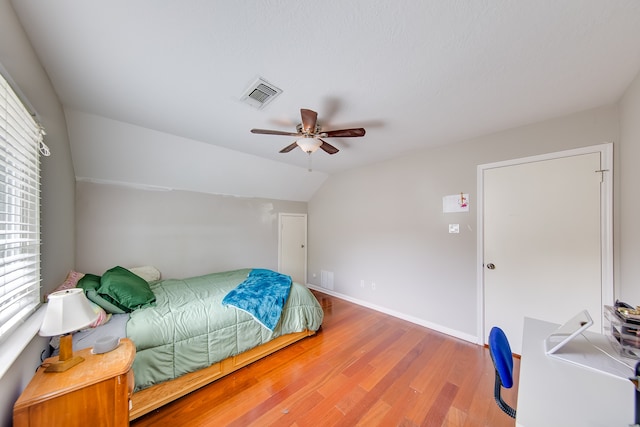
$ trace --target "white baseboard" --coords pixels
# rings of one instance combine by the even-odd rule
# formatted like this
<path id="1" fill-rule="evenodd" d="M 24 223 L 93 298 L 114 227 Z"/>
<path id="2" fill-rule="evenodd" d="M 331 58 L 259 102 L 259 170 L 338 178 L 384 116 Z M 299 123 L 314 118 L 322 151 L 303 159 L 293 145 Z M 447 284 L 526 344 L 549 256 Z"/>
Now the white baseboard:
<path id="1" fill-rule="evenodd" d="M 355 304 L 375 310 L 392 316 L 445 334 L 469 342 L 476 344 L 480 344 L 477 336 L 464 333 L 460 331 L 445 327 L 441 325 L 433 323 L 393 310 L 373 304 L 369 302 L 357 299 L 350 296 L 346 295 L 311 284 L 307 284 L 308 288 L 351 302 Z"/>

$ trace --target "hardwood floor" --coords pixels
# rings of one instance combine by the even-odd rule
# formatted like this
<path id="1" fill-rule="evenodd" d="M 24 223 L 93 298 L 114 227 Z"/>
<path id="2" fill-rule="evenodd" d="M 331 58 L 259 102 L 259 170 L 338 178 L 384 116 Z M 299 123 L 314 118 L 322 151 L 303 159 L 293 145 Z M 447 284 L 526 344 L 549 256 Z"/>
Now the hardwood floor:
<path id="1" fill-rule="evenodd" d="M 383 426 L 465 426 L 512 427 L 516 423 L 500 410 L 493 399 L 494 369 L 487 349 L 369 309 L 314 291 L 325 312 L 323 326 L 317 335 L 298 342 L 132 422 L 133 427 L 168 425 L 173 426 Z M 515 360 L 516 385 L 505 393 L 505 400 L 515 406 L 517 397 L 517 380 L 520 362 Z"/>

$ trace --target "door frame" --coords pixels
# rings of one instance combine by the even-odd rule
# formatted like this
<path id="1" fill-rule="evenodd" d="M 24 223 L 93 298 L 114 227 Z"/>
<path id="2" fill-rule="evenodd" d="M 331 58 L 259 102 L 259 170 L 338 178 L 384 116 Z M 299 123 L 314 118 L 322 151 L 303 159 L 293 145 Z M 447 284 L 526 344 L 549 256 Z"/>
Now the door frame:
<path id="1" fill-rule="evenodd" d="M 304 274 L 305 286 L 307 281 L 307 269 L 308 241 L 307 243 L 308 235 L 308 221 L 307 214 L 297 213 L 279 213 L 278 216 L 278 270 L 280 273 L 282 266 L 282 243 L 283 217 L 300 217 L 304 218 Z"/>
<path id="2" fill-rule="evenodd" d="M 490 169 L 561 158 L 593 153 L 601 153 L 601 168 L 603 176 L 603 182 L 601 188 L 600 238 L 601 246 L 601 268 L 602 300 L 604 304 L 614 304 L 613 259 L 613 143 L 603 143 L 603 144 L 520 158 L 480 165 L 477 166 L 477 191 L 478 195 L 477 210 L 477 279 L 478 327 L 477 332 L 478 344 L 484 345 L 487 341 L 484 332 L 485 328 L 484 271 L 484 182 L 484 171 Z M 604 309 L 599 313 L 604 326 Z"/>

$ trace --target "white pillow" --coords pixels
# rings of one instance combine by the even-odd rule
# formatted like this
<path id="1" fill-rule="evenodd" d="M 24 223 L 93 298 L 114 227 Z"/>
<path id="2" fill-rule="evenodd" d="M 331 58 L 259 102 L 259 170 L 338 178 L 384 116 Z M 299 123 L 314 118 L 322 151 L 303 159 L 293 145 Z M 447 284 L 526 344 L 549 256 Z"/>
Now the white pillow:
<path id="1" fill-rule="evenodd" d="M 140 267 L 128 268 L 128 270 L 147 281 L 148 282 L 156 281 L 160 279 L 161 275 L 160 271 L 156 268 L 152 266 L 142 266 Z"/>

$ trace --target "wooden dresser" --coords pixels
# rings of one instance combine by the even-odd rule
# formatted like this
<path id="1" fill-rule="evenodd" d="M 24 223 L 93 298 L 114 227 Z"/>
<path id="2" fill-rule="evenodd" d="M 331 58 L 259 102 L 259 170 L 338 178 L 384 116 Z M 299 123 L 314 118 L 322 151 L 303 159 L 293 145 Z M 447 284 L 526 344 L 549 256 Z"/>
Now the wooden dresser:
<path id="1" fill-rule="evenodd" d="M 129 426 L 129 416 L 130 400 L 134 385 L 132 366 L 135 354 L 135 347 L 130 339 L 122 339 L 118 347 L 112 351 L 102 354 L 92 354 L 91 349 L 81 350 L 73 353 L 83 357 L 84 361 L 64 372 L 58 373 L 47 373 L 40 367 L 15 404 L 13 416 L 14 427 L 31 426 Z M 50 361 L 56 361 L 57 357 L 44 360 L 43 366 Z"/>

